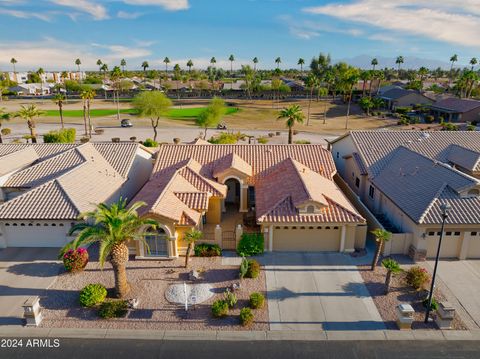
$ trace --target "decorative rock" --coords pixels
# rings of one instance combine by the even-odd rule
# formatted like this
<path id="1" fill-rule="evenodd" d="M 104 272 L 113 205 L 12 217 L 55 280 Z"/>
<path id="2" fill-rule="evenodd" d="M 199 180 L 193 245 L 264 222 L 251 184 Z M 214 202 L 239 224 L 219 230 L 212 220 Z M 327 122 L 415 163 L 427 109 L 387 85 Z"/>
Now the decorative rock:
<path id="1" fill-rule="evenodd" d="M 213 288 L 210 284 L 203 283 L 201 284 L 187 285 L 187 300 L 189 305 L 199 304 L 204 302 L 210 298 L 214 295 Z M 185 301 L 185 290 L 183 282 L 182 284 L 176 284 L 170 285 L 167 289 L 165 293 L 165 297 L 169 302 L 184 305 Z"/>
<path id="2" fill-rule="evenodd" d="M 129 309 L 136 309 L 138 307 L 139 301 L 137 298 L 134 298 L 127 300 L 127 304 Z"/>
<path id="3" fill-rule="evenodd" d="M 196 281 L 200 279 L 200 275 L 198 271 L 194 270 L 192 270 L 189 274 L 189 280 L 192 281 Z"/>
<path id="4" fill-rule="evenodd" d="M 241 284 L 237 282 L 238 283 L 234 283 L 230 286 L 232 287 L 230 288 L 232 292 L 238 291 L 240 289 L 241 285 Z"/>

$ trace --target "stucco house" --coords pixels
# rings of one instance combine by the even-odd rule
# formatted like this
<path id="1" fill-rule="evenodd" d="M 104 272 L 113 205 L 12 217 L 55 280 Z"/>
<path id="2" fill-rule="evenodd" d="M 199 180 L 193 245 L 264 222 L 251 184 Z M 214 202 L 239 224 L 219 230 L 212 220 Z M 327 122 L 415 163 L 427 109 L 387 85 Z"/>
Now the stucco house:
<path id="1" fill-rule="evenodd" d="M 413 106 L 418 104 L 425 105 L 429 105 L 433 103 L 433 100 L 416 91 L 412 90 L 408 90 L 401 88 L 393 88 L 389 90 L 378 96 L 385 101 L 385 105 L 387 109 L 393 110 L 399 107 L 406 107 Z"/>
<path id="2" fill-rule="evenodd" d="M 339 174 L 355 194 L 379 221 L 394 232 L 409 234 L 402 237 L 402 243 L 392 243 L 396 249 L 392 252 L 408 254 L 418 260 L 435 256 L 441 229 L 441 204 L 448 203 L 452 208 L 446 226 L 446 235 L 442 245 L 441 256 L 445 258 L 480 258 L 480 132 L 444 131 L 423 132 L 415 131 L 353 131 L 329 143 Z"/>
<path id="3" fill-rule="evenodd" d="M 366 235 L 365 221 L 332 180 L 336 170 L 330 153 L 319 145 L 213 145 L 201 140 L 192 144 L 160 146 L 152 177 L 132 201 L 145 201 L 148 205 L 140 210 L 140 215 L 157 219 L 162 224 L 160 229 L 147 238 L 150 252 L 140 243 L 132 244 L 132 249 L 138 257 L 175 257 L 184 252 L 187 245 L 183 240 L 184 233 L 192 228 L 196 228 L 204 232 L 204 241 L 218 244 L 224 248 L 235 249 L 241 233 L 246 231 L 263 233 L 266 251 L 331 251 L 350 252 L 364 247 Z"/>
<path id="4" fill-rule="evenodd" d="M 431 112 L 437 121 L 441 117 L 447 122 L 480 122 L 480 101 L 468 99 L 463 99 L 451 97 L 438 101 L 431 105 Z"/>
<path id="5" fill-rule="evenodd" d="M 79 213 L 94 209 L 96 204 L 101 202 L 110 203 L 122 198 L 132 199 L 149 178 L 153 165 L 151 152 L 139 144 L 130 142 L 120 143 L 100 143 L 79 144 L 0 144 L 0 248 L 11 247 L 61 247 L 73 238 L 67 236 L 71 226 L 76 223 Z"/>

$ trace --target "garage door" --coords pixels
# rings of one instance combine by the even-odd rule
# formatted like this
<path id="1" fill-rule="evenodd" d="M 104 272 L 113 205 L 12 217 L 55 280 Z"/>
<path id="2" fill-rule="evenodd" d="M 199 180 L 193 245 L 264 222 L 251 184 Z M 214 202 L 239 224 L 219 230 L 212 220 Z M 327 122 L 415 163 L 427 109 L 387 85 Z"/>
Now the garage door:
<path id="1" fill-rule="evenodd" d="M 475 235 L 471 235 L 470 238 L 468 246 L 467 259 L 479 259 L 480 257 L 480 234 L 476 232 Z"/>
<path id="2" fill-rule="evenodd" d="M 330 227 L 329 229 L 316 227 L 295 228 L 275 227 L 273 233 L 273 250 L 278 251 L 333 251 L 338 252 L 340 249 L 340 239 L 341 231 L 339 227 Z"/>
<path id="3" fill-rule="evenodd" d="M 9 226 L 5 226 L 5 234 L 7 241 L 7 247 L 63 247 L 71 238 L 66 237 L 67 227 L 53 226 L 38 226 L 34 225 L 30 226 L 27 223 L 22 226 L 18 223 L 16 227 L 11 224 Z"/>
<path id="4" fill-rule="evenodd" d="M 458 258 L 461 244 L 461 239 L 460 235 L 453 235 L 453 232 L 452 235 L 444 235 L 442 241 L 442 245 L 440 255 L 441 258 Z M 436 255 L 438 246 L 439 236 L 432 236 L 428 237 L 427 258 L 434 258 Z"/>

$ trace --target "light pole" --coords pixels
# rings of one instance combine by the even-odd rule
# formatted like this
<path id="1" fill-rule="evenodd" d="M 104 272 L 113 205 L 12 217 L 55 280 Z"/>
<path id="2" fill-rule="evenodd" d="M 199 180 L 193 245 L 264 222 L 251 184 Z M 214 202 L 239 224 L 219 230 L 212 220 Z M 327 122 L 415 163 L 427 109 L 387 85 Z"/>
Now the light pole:
<path id="1" fill-rule="evenodd" d="M 434 287 L 439 258 L 444 231 L 445 223 L 448 216 L 448 213 L 451 208 L 451 206 L 447 204 L 441 204 L 440 208 L 442 212 L 442 223 L 441 230 L 436 256 L 434 268 L 429 295 L 428 300 L 425 318 L 424 323 L 428 323 L 429 316 L 430 314 L 433 296 Z"/>

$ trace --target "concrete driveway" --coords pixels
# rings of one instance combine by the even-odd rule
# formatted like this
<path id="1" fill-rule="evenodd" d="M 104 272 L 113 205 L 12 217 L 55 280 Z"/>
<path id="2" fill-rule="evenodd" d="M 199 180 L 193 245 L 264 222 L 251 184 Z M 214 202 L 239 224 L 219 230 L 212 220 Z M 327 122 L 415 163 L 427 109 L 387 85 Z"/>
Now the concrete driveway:
<path id="1" fill-rule="evenodd" d="M 354 262 L 350 256 L 338 253 L 293 253 L 269 253 L 265 255 L 264 262 L 265 266 L 270 326 L 270 330 L 383 330 L 385 327 L 376 307 L 366 288 Z"/>
<path id="2" fill-rule="evenodd" d="M 22 305 L 30 296 L 42 296 L 47 288 L 54 282 L 61 267 L 60 262 L 56 259 L 59 249 L 55 248 L 8 248 L 0 250 L 0 325 L 22 325 L 23 310 Z"/>
<path id="3" fill-rule="evenodd" d="M 445 293 L 454 306 L 463 312 L 464 310 L 468 316 L 462 318 L 467 326 L 471 329 L 478 329 L 480 326 L 480 260 L 440 260 L 438 268 L 437 275 L 443 285 L 447 287 L 448 293 Z M 433 273 L 434 261 L 426 261 L 432 274 Z"/>

